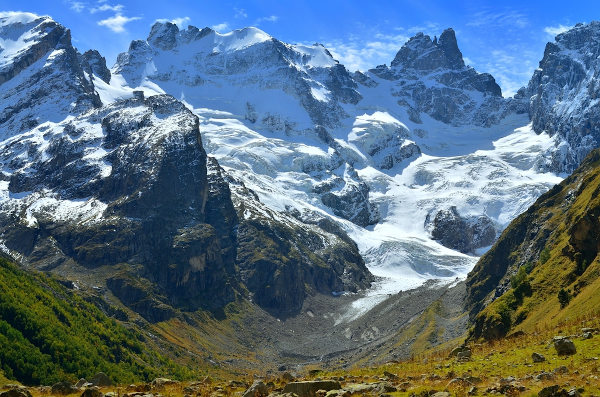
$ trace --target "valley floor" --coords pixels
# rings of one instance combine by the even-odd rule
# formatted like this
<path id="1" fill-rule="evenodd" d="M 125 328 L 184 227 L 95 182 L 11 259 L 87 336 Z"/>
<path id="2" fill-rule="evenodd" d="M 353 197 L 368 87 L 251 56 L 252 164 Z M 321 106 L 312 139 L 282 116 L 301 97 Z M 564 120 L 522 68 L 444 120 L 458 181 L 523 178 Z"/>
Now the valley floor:
<path id="1" fill-rule="evenodd" d="M 283 366 L 277 371 L 270 370 L 265 373 L 248 373 L 238 376 L 222 375 L 210 375 L 199 381 L 181 383 L 159 379 L 147 384 L 121 385 L 99 388 L 107 396 L 139 396 L 143 395 L 192 396 L 218 396 L 241 395 L 253 384 L 263 382 L 264 386 L 261 390 L 273 396 L 280 395 L 289 383 L 328 380 L 339 381 L 315 384 L 326 389 L 339 388 L 337 392 L 329 391 L 327 396 L 372 395 L 405 396 L 430 396 L 441 391 L 436 397 L 499 394 L 505 395 L 572 396 L 592 396 L 600 394 L 600 318 L 575 319 L 556 328 L 543 330 L 530 334 L 520 334 L 493 342 L 469 344 L 470 357 L 459 359 L 451 353 L 451 343 L 404 361 L 389 361 L 381 365 L 370 366 L 356 365 L 345 368 L 345 360 L 341 357 L 337 363 L 339 370 L 327 370 L 315 364 L 296 369 Z M 567 335 L 575 344 L 577 351 L 574 355 L 558 356 L 551 339 L 557 335 Z M 27 389 L 36 397 L 54 394 L 48 386 Z M 533 362 L 532 353 L 544 355 L 544 362 Z M 4 390 L 14 389 L 18 386 L 6 385 L 7 380 L 0 378 Z M 308 390 L 314 384 L 304 383 L 302 387 Z M 71 394 L 80 395 L 84 389 Z M 98 394 L 85 394 L 85 396 L 101 396 Z M 307 392 L 299 397 L 312 395 Z"/>

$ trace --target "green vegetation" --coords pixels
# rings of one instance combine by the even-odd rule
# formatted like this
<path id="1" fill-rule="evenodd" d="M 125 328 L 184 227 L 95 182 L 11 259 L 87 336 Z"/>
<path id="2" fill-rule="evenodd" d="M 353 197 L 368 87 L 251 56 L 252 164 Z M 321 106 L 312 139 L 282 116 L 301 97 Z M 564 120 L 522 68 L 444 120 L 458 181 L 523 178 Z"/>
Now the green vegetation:
<path id="1" fill-rule="evenodd" d="M 492 249 L 482 257 L 467 280 L 468 296 L 468 306 L 471 316 L 476 317 L 472 337 L 490 339 L 506 336 L 510 331 L 534 332 L 541 326 L 553 326 L 569 319 L 600 311 L 600 300 L 597 293 L 600 287 L 600 259 L 598 255 L 600 243 L 600 151 L 595 149 L 572 175 L 540 197 L 532 207 L 510 224 Z M 512 286 L 500 298 L 490 299 L 497 291 L 497 286 L 508 283 Z"/>
<path id="2" fill-rule="evenodd" d="M 563 308 L 567 306 L 569 304 L 571 297 L 568 291 L 567 292 L 564 288 L 560 288 L 562 289 L 558 292 L 558 298 L 560 305 L 561 308 Z"/>
<path id="3" fill-rule="evenodd" d="M 550 258 L 550 249 L 547 247 L 545 247 L 540 253 L 539 260 L 540 264 L 545 264 Z"/>
<path id="4" fill-rule="evenodd" d="M 136 380 L 146 380 L 159 376 L 171 376 L 181 378 L 190 375 L 187 371 L 154 352 L 150 351 L 141 333 L 126 328 L 104 314 L 96 307 L 48 276 L 40 273 L 27 273 L 6 259 L 0 257 L 0 368 L 8 379 L 17 380 L 25 384 L 50 384 L 62 380 L 75 380 L 81 377 L 90 377 L 101 370 L 106 373 L 116 382 L 130 382 Z"/>

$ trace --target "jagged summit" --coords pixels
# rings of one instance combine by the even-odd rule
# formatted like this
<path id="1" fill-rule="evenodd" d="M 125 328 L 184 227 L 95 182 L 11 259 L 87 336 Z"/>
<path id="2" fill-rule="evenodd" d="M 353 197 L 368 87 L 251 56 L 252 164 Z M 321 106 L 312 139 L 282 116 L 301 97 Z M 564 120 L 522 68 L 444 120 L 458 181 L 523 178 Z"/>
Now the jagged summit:
<path id="1" fill-rule="evenodd" d="M 0 123 L 3 127 L 0 134 L 3 138 L 32 128 L 48 120 L 59 121 L 70 114 L 76 114 L 92 107 L 100 106 L 101 102 L 95 90 L 91 77 L 84 72 L 85 62 L 83 58 L 72 45 L 70 30 L 46 16 L 39 16 L 29 13 L 5 12 L 0 14 L 0 111 Z"/>
<path id="2" fill-rule="evenodd" d="M 180 30 L 178 26 L 170 22 L 156 22 L 152 27 L 146 42 L 153 47 L 163 50 L 172 50 L 179 44 L 187 44 L 204 38 L 210 35 L 210 41 L 214 42 L 213 52 L 230 51 L 234 51 L 273 39 L 270 35 L 255 27 L 250 27 L 234 30 L 228 33 L 222 34 L 207 27 L 200 29 L 191 25 L 185 30 Z"/>
<path id="3" fill-rule="evenodd" d="M 465 64 L 458 46 L 454 30 L 448 27 L 440 36 L 439 41 L 436 37 L 432 40 L 427 34 L 419 33 L 410 39 L 402 47 L 398 52 L 391 64 L 392 67 L 410 68 L 425 71 L 431 71 L 440 68 L 445 68 L 455 70 L 464 68 Z"/>

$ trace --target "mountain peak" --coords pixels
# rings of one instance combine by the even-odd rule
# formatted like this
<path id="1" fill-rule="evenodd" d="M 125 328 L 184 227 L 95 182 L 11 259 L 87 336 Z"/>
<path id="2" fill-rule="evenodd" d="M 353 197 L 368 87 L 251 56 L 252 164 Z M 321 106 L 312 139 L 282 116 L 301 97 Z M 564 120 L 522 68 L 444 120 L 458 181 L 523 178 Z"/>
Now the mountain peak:
<path id="1" fill-rule="evenodd" d="M 397 67 L 427 71 L 434 70 L 441 67 L 456 70 L 464 68 L 465 66 L 461 53 L 458 47 L 454 30 L 451 27 L 442 32 L 439 39 L 435 38 L 433 40 L 427 35 L 420 32 L 408 40 L 398 52 L 391 64 L 393 67 Z"/>
<path id="2" fill-rule="evenodd" d="M 157 21 L 152 27 L 147 39 L 148 43 L 154 46 L 164 50 L 168 50 L 172 49 L 176 46 L 177 40 L 177 34 L 179 33 L 179 29 L 176 24 L 169 22 L 161 22 Z"/>

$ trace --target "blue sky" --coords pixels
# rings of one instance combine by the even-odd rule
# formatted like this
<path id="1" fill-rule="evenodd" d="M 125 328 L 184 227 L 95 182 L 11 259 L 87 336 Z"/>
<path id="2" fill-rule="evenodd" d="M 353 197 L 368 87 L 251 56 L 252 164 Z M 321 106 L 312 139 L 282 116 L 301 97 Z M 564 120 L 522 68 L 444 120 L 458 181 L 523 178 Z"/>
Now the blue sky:
<path id="1" fill-rule="evenodd" d="M 510 95 L 527 82 L 542 56 L 546 41 L 553 40 L 554 35 L 578 22 L 587 22 L 600 18 L 600 1 L 463 1 L 459 2 L 411 0 L 403 1 L 376 0 L 372 2 L 332 0 L 308 1 L 200 1 L 170 0 L 166 1 L 132 0 L 0 0 L 0 11 L 25 11 L 52 16 L 56 20 L 71 29 L 74 44 L 81 52 L 91 48 L 98 49 L 112 66 L 118 53 L 126 50 L 131 40 L 147 37 L 151 25 L 158 19 L 172 20 L 184 27 L 190 24 L 201 28 L 207 26 L 214 28 L 222 33 L 247 26 L 256 26 L 284 42 L 311 44 L 315 42 L 323 43 L 349 70 L 366 69 L 384 63 L 389 64 L 398 50 L 408 38 L 420 31 L 430 35 L 439 35 L 447 26 L 455 29 L 459 46 L 467 63 L 481 72 L 490 72 L 502 87 L 504 94 Z"/>

